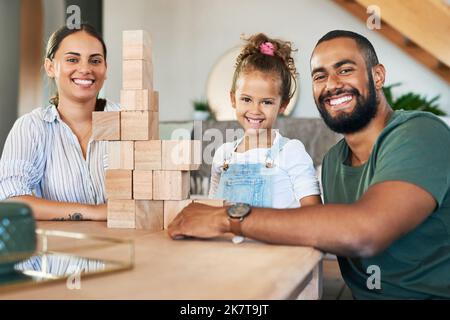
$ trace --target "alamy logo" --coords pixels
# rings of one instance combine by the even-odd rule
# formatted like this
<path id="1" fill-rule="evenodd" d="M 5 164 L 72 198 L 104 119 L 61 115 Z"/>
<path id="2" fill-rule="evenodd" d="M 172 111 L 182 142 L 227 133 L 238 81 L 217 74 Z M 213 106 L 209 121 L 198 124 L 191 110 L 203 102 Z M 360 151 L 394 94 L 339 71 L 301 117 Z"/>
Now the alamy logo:
<path id="1" fill-rule="evenodd" d="M 75 5 L 70 5 L 69 7 L 68 5 L 66 12 L 68 15 L 71 14 L 67 17 L 66 24 L 67 28 L 71 30 L 76 29 L 80 29 L 81 27 L 81 10 L 79 6 Z"/>
<path id="2" fill-rule="evenodd" d="M 377 29 L 377 30 L 381 29 L 381 8 L 375 5 L 371 5 L 367 7 L 367 14 L 369 14 L 370 15 L 366 21 L 366 25 L 368 29 L 372 30 Z"/>
<path id="3" fill-rule="evenodd" d="M 381 271 L 379 266 L 375 265 L 369 265 L 367 269 L 366 273 L 370 275 L 366 281 L 366 285 L 369 290 L 380 290 L 381 288 Z"/>
<path id="4" fill-rule="evenodd" d="M 81 288 L 81 271 L 77 271 L 72 274 L 71 273 L 67 279 L 66 284 L 67 289 L 72 290 L 80 290 Z"/>

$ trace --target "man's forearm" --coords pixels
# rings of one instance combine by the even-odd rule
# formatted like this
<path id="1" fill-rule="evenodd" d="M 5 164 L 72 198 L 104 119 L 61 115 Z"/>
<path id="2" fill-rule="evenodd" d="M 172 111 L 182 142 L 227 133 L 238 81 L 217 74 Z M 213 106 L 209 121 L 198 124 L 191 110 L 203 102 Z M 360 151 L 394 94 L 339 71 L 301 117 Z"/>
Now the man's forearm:
<path id="1" fill-rule="evenodd" d="M 52 201 L 35 197 L 36 196 L 19 196 L 8 199 L 11 201 L 23 202 L 29 205 L 32 209 L 36 220 L 51 220 L 60 221 L 71 220 L 75 221 L 82 220 L 104 220 L 104 217 L 97 212 L 99 211 L 94 205 L 90 205 L 75 203 L 62 202 Z"/>
<path id="2" fill-rule="evenodd" d="M 276 210 L 272 209 L 257 208 L 253 208 L 251 214 L 242 222 L 242 231 L 245 236 L 266 242 L 308 246 L 312 246 L 321 250 L 339 255 L 352 256 L 358 256 L 370 254 L 371 249 L 370 245 L 370 232 L 368 232 L 367 224 L 369 221 L 364 221 L 362 216 L 357 214 L 358 207 L 353 205 L 328 204 L 330 205 L 320 205 L 291 209 Z"/>

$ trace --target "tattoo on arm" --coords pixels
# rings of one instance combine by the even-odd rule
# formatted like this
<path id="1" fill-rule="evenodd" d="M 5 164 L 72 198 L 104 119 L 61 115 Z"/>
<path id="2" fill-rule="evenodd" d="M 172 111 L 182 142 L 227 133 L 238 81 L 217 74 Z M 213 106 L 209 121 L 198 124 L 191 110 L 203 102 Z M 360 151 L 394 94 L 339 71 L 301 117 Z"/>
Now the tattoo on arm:
<path id="1" fill-rule="evenodd" d="M 87 221 L 91 219 L 84 219 L 83 215 L 80 213 L 72 213 L 74 214 L 69 214 L 68 218 L 63 217 L 57 218 L 52 219 L 52 221 Z"/>

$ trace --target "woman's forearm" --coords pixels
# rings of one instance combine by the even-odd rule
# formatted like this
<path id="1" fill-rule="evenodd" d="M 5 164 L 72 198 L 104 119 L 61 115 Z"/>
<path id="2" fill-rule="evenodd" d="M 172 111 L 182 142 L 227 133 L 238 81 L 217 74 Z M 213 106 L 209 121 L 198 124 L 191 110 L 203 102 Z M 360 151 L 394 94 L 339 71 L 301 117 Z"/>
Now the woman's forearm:
<path id="1" fill-rule="evenodd" d="M 27 196 L 19 196 L 8 199 L 10 201 L 22 202 L 28 204 L 32 210 L 36 220 L 95 220 L 99 221 L 106 220 L 106 205 L 90 205 L 77 203 L 61 202 L 47 200 L 32 196 L 25 195 Z"/>

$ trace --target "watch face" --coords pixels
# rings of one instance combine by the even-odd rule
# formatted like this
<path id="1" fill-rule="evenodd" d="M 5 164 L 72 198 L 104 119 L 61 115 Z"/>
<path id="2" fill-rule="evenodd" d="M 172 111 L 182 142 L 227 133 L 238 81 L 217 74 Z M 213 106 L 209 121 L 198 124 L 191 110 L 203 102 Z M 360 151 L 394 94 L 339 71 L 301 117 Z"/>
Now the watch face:
<path id="1" fill-rule="evenodd" d="M 248 204 L 242 203 L 237 203 L 229 208 L 228 211 L 228 215 L 232 218 L 242 218 L 249 214 L 251 208 Z"/>

